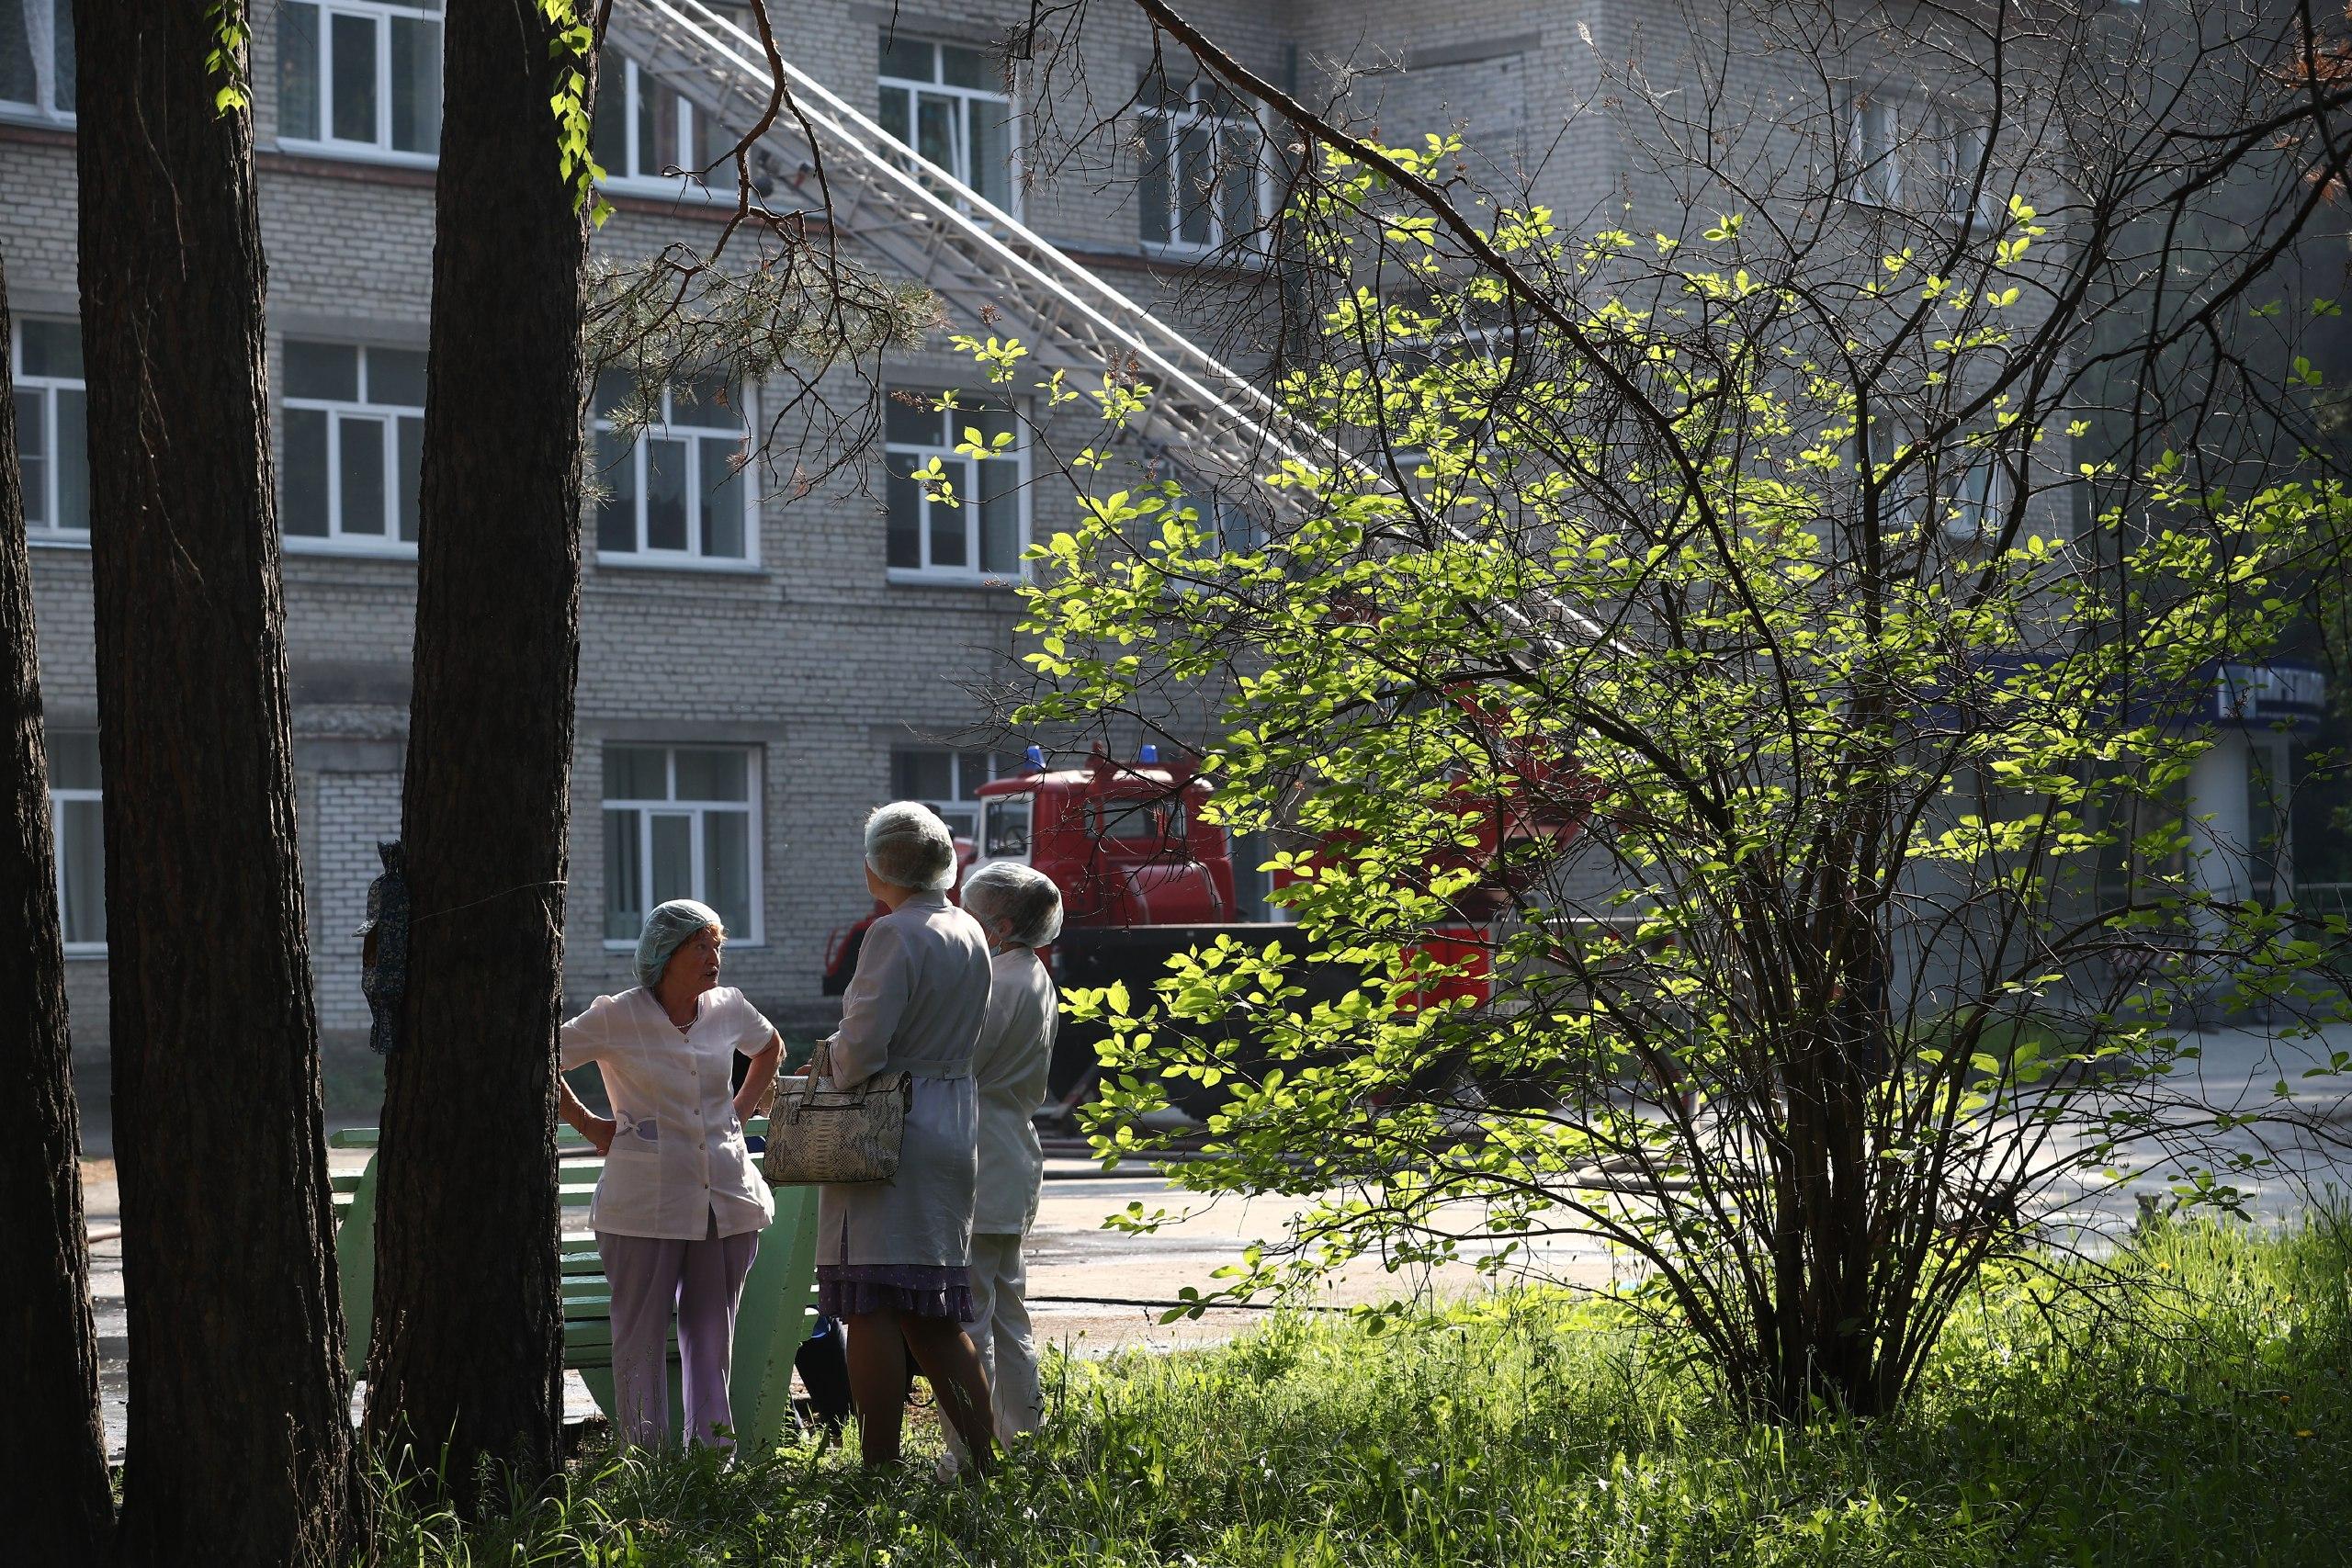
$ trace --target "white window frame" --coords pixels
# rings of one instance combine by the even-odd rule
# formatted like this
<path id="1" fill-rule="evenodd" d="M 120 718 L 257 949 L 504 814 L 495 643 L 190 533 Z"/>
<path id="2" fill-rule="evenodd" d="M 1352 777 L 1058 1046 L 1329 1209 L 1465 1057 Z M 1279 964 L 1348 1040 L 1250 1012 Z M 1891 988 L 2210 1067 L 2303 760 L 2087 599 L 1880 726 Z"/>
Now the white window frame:
<path id="1" fill-rule="evenodd" d="M 975 752 L 950 747 L 914 745 L 890 748 L 891 788 L 896 795 L 899 758 L 910 756 L 944 756 L 948 760 L 954 795 L 949 797 L 913 797 L 941 816 L 955 835 L 968 839 L 978 850 L 980 843 L 981 799 L 976 793 L 978 785 L 1009 776 L 1008 759 L 992 750 Z M 976 754 L 986 759 L 984 778 L 968 778 L 967 761 Z M 968 831 L 957 829 L 956 819 L 967 814 L 971 819 Z"/>
<path id="2" fill-rule="evenodd" d="M 39 499 L 43 521 L 37 524 L 27 518 L 27 541 L 33 546 L 87 548 L 90 541 L 88 526 L 70 527 L 58 522 L 63 471 L 59 453 L 58 393 L 74 390 L 84 393 L 86 457 L 86 380 L 83 378 L 51 375 L 33 376 L 23 371 L 23 330 L 32 320 L 50 325 L 79 326 L 72 321 L 49 317 L 16 318 L 6 347 L 16 395 L 32 392 L 41 397 L 43 448 L 40 452 L 43 493 Z M 24 434 L 20 423 L 17 436 L 21 448 Z"/>
<path id="3" fill-rule="evenodd" d="M 760 500 L 756 463 L 751 459 L 752 399 L 739 389 L 729 390 L 739 406 L 734 411 L 689 404 L 682 411 L 672 387 L 662 392 L 662 418 L 640 430 L 627 457 L 633 482 L 637 547 L 628 550 L 607 548 L 602 542 L 601 500 L 593 504 L 589 522 L 596 530 L 596 560 L 600 566 L 681 569 L 718 572 L 758 570 L 760 564 Z M 702 495 L 702 441 L 717 436 L 732 436 L 746 457 L 739 471 L 742 480 L 744 551 L 741 556 L 706 555 L 701 548 L 699 499 Z M 684 486 L 691 509 L 685 527 L 686 546 L 682 549 L 657 548 L 647 546 L 649 497 L 646 480 L 650 440 L 670 439 L 683 442 L 687 460 Z M 617 428 L 613 420 L 592 413 L 588 459 L 598 484 L 609 486 L 612 480 L 603 466 L 598 437 Z M 714 423 L 697 423 L 698 417 Z"/>
<path id="4" fill-rule="evenodd" d="M 1940 524 L 1947 538 L 1957 543 L 1973 543 L 1994 536 L 2014 500 L 2013 479 L 2008 466 L 1996 452 L 1988 449 L 1970 452 L 1962 448 L 1969 460 L 1952 485 L 1951 495 L 1941 507 Z M 1981 495 L 1971 495 L 1972 489 L 1981 489 Z"/>
<path id="5" fill-rule="evenodd" d="M 621 67 L 617 84 L 609 71 L 601 73 L 597 90 L 600 103 L 607 93 L 618 90 L 622 95 L 622 140 L 631 173 L 606 170 L 603 186 L 616 193 L 731 202 L 738 197 L 732 186 L 714 186 L 694 171 L 673 174 L 645 171 L 646 154 L 639 145 L 641 95 L 662 78 L 625 54 L 608 46 L 608 62 Z M 699 157 L 698 135 L 704 112 L 682 93 L 675 93 L 677 145 L 691 157 Z M 724 165 L 731 175 L 732 163 Z"/>
<path id="6" fill-rule="evenodd" d="M 900 142 L 917 163 L 942 173 L 977 196 L 979 189 L 972 178 L 972 122 L 978 105 L 991 105 L 1002 109 L 1008 144 L 1005 197 L 1000 209 L 1017 221 L 1021 218 L 1023 129 L 1018 96 L 999 89 L 959 86 L 944 82 L 944 50 L 952 48 L 986 55 L 988 51 L 969 42 L 891 33 L 884 29 L 897 46 L 922 46 L 931 51 L 932 80 L 925 81 L 883 73 L 877 68 L 876 122 L 883 120 L 882 96 L 895 91 L 906 94 L 908 138 Z M 926 96 L 953 101 L 953 167 L 941 167 L 914 150 L 920 140 L 920 101 Z"/>
<path id="7" fill-rule="evenodd" d="M 290 433 L 290 421 L 280 419 L 280 535 L 283 547 L 292 552 L 414 558 L 418 542 L 400 537 L 401 492 L 399 429 L 401 419 L 413 419 L 422 424 L 423 406 L 387 402 L 374 397 L 369 360 L 373 351 L 367 345 L 333 343 L 316 339 L 298 339 L 322 347 L 355 350 L 359 396 L 355 400 L 287 395 L 281 398 L 281 410 L 322 412 L 327 420 L 325 483 L 328 531 L 324 536 L 291 532 L 285 527 L 284 444 Z M 376 420 L 383 423 L 384 533 L 345 533 L 342 516 L 342 425 L 345 418 Z"/>
<path id="8" fill-rule="evenodd" d="M 316 57 L 318 64 L 317 136 L 300 137 L 286 133 L 286 103 L 278 102 L 279 147 L 284 150 L 344 158 L 430 167 L 437 164 L 440 105 L 436 105 L 435 152 L 398 149 L 392 144 L 393 102 L 391 32 L 393 17 L 431 22 L 437 28 L 447 28 L 440 3 L 402 3 L 399 0 L 300 0 L 313 6 L 317 15 Z M 334 18 L 337 16 L 357 17 L 373 22 L 376 38 L 376 135 L 368 141 L 337 138 L 334 132 Z M 442 54 L 437 42 L 431 56 L 437 63 Z M 295 0 L 277 0 L 282 8 Z"/>
<path id="9" fill-rule="evenodd" d="M 58 107 L 60 85 L 72 79 L 72 58 L 60 62 L 58 46 L 61 26 L 70 33 L 72 23 L 72 0 L 22 0 L 27 12 L 44 6 L 50 15 L 49 54 L 46 69 L 37 56 L 34 60 L 37 96 L 41 93 L 40 83 L 45 79 L 49 86 L 44 99 L 28 100 L 0 98 L 0 118 L 23 119 L 69 126 L 77 122 L 75 109 Z M 31 51 L 31 40 L 28 39 L 28 50 Z"/>
<path id="10" fill-rule="evenodd" d="M 1023 558 L 1032 539 L 1031 463 L 1028 431 L 1016 408 L 1011 409 L 1013 438 L 1009 455 L 977 459 L 956 450 L 954 443 L 919 443 L 885 436 L 884 482 L 887 488 L 895 475 L 891 459 L 909 459 L 917 469 L 926 466 L 935 457 L 943 465 L 967 465 L 973 468 L 975 484 L 954 486 L 957 512 L 965 524 L 967 566 L 938 566 L 931 563 L 932 517 L 935 508 L 945 508 L 945 501 L 933 501 L 927 492 L 919 497 L 917 536 L 920 564 L 913 567 L 888 565 L 886 532 L 886 579 L 892 583 L 953 583 L 983 587 L 1012 587 L 1028 580 L 1028 564 Z M 977 470 L 982 462 L 1015 464 L 1014 493 L 1018 515 L 1013 565 L 1010 570 L 988 570 L 981 566 L 981 509 Z M 999 399 L 967 389 L 955 389 L 959 407 L 952 412 L 930 411 L 931 418 L 950 423 L 959 440 L 967 424 L 980 412 L 978 405 Z M 895 398 L 902 390 L 928 404 L 944 395 L 940 390 L 891 388 L 887 395 Z M 942 423 L 943 434 L 952 426 Z"/>
<path id="11" fill-rule="evenodd" d="M 103 781 L 98 788 L 62 787 L 54 783 L 54 762 L 48 789 L 53 847 L 55 889 L 61 937 L 67 923 L 69 840 L 59 826 L 63 821 L 62 804 L 87 802 L 103 807 Z M 108 950 L 107 942 L 62 942 L 65 957 L 104 957 Z M 101 906 L 104 902 L 104 866 L 98 868 Z"/>
<path id="12" fill-rule="evenodd" d="M 764 946 L 763 748 L 756 745 L 670 741 L 604 741 L 604 753 L 623 750 L 661 750 L 664 755 L 665 774 L 672 796 L 677 792 L 677 756 L 679 752 L 724 752 L 744 758 L 746 769 L 746 800 L 739 802 L 615 797 L 606 786 L 600 807 L 599 833 L 609 833 L 604 817 L 616 810 L 638 811 L 638 871 L 650 907 L 653 818 L 657 815 L 690 817 L 689 858 L 694 890 L 685 896 L 706 902 L 706 820 L 716 814 L 746 816 L 750 931 L 728 932 L 729 947 Z M 607 864 L 596 910 L 600 927 L 605 919 L 614 868 Z M 605 937 L 602 944 L 607 952 L 633 951 L 638 939 Z"/>
<path id="13" fill-rule="evenodd" d="M 1272 177 L 1265 155 L 1266 141 L 1261 128 L 1250 118 L 1224 113 L 1202 98 L 1215 85 L 1196 78 L 1182 88 L 1184 108 L 1172 110 L 1164 101 L 1147 104 L 1136 110 L 1138 119 L 1159 121 L 1168 160 L 1166 239 L 1158 241 L 1139 232 L 1139 243 L 1149 254 L 1177 256 L 1204 256 L 1225 248 L 1237 238 L 1227 232 L 1220 178 L 1204 204 L 1209 222 L 1209 236 L 1204 242 L 1183 239 L 1183 219 L 1187 210 L 1182 147 L 1186 130 L 1207 128 L 1212 171 L 1222 174 L 1227 132 L 1238 131 L 1250 141 L 1253 156 L 1250 232 L 1245 237 L 1251 251 L 1262 251 L 1266 239 L 1265 227 L 1272 202 Z M 1139 225 L 1148 215 L 1144 207 L 1145 176 L 1140 167 L 1136 186 Z M 1146 133 L 1139 125 L 1137 140 L 1140 147 Z"/>

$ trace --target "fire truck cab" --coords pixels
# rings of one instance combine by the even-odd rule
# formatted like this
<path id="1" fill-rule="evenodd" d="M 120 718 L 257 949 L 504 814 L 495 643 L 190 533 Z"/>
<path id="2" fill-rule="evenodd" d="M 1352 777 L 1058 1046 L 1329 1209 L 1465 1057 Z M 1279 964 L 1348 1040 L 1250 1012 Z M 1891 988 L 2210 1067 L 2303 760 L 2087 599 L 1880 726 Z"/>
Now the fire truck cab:
<path id="1" fill-rule="evenodd" d="M 1124 927 L 1220 924 L 1238 919 L 1232 863 L 1224 831 L 1200 816 L 1211 787 L 1183 764 L 1161 764 L 1148 745 L 1136 763 L 1116 762 L 1099 750 L 1083 768 L 1046 771 L 1035 747 L 1030 769 L 979 787 L 980 823 L 974 866 L 1007 860 L 1028 864 L 1054 881 L 1063 897 L 1068 927 Z"/>

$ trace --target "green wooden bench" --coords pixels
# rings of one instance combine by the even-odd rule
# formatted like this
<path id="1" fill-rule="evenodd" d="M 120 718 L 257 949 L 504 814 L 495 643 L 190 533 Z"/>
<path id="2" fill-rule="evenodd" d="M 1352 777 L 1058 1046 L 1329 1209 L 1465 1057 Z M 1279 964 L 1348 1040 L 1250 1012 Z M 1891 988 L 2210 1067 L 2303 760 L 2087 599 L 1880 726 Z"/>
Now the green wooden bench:
<path id="1" fill-rule="evenodd" d="M 817 1192 L 814 1187 L 772 1188 L 776 1212 L 748 1275 L 739 1313 L 729 1390 L 739 1442 L 771 1447 L 797 1431 L 790 1393 L 794 1357 L 814 1325 Z M 601 1411 L 610 1417 L 614 1409 L 609 1289 L 594 1236 L 585 1230 L 586 1211 L 604 1162 L 583 1138 L 566 1126 L 559 1130 L 559 1189 L 564 1213 L 560 1243 L 565 1366 L 578 1371 Z M 346 1353 L 353 1377 L 362 1375 L 372 1318 L 376 1161 L 372 1154 L 362 1171 L 333 1176 L 338 1271 L 346 1317 Z M 682 1389 L 673 1329 L 669 1348 L 673 1433 L 683 1432 Z M 333 1147 L 375 1149 L 379 1130 L 357 1127 L 331 1134 Z M 746 1132 L 763 1134 L 764 1118 L 753 1118 Z"/>

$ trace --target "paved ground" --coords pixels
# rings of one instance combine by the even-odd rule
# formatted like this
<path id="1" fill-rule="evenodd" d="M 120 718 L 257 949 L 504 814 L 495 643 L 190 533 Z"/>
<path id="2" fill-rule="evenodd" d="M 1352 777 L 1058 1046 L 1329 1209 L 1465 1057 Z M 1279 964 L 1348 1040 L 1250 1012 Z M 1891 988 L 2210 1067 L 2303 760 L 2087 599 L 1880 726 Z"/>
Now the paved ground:
<path id="1" fill-rule="evenodd" d="M 1300 1205 L 1285 1198 L 1222 1202 L 1156 1236 L 1132 1236 L 1102 1228 L 1102 1217 L 1140 1200 L 1148 1210 L 1191 1201 L 1153 1171 L 1138 1170 L 1106 1177 L 1083 1159 L 1056 1159 L 1052 1167 L 1031 1246 L 1031 1292 L 1042 1338 L 1088 1356 L 1130 1348 L 1169 1348 L 1219 1340 L 1247 1327 L 1261 1314 L 1229 1309 L 1163 1327 L 1157 1307 L 1112 1303 L 1172 1301 L 1183 1285 L 1210 1286 L 1213 1270 L 1238 1258 L 1250 1241 L 1276 1237 Z M 2203 1058 L 2174 1079 L 2174 1123 L 2187 1122 L 2188 1102 L 2243 1113 L 2276 1110 L 2275 1086 L 2286 1082 L 2296 1126 L 2245 1126 L 2228 1134 L 2228 1146 L 2271 1161 L 2264 1169 L 2232 1179 L 2252 1193 L 2254 1210 L 2267 1219 L 2285 1218 L 2331 1189 L 2352 1194 L 2352 1078 L 2302 1077 L 2332 1050 L 2352 1050 L 2352 1029 L 2317 1045 L 2283 1045 L 2255 1031 L 2215 1031 L 2202 1038 Z M 119 1451 L 122 1434 L 125 1340 L 118 1197 L 110 1158 L 85 1162 L 85 1200 L 92 1234 L 93 1289 L 102 1359 L 102 1395 L 110 1442 Z M 2139 1169 L 2122 1183 L 2087 1174 L 2068 1182 L 2043 1213 L 2044 1221 L 2075 1234 L 2114 1235 L 2133 1220 L 2143 1193 L 2161 1199 L 2180 1172 L 2153 1146 Z M 1383 1300 L 1428 1292 L 1450 1296 L 1486 1288 L 1471 1268 L 1457 1265 L 1428 1279 L 1386 1274 L 1375 1267 L 1359 1268 L 1325 1294 L 1328 1305 Z M 1595 1286 L 1610 1280 L 1611 1259 L 1592 1243 L 1554 1243 L 1537 1256 L 1549 1278 Z M 584 1418 L 594 1408 L 574 1379 L 567 1414 Z M 328 1157 L 335 1169 L 357 1169 L 365 1152 L 337 1150 Z M 104 1123 L 93 1123 L 85 1147 L 111 1150 Z"/>

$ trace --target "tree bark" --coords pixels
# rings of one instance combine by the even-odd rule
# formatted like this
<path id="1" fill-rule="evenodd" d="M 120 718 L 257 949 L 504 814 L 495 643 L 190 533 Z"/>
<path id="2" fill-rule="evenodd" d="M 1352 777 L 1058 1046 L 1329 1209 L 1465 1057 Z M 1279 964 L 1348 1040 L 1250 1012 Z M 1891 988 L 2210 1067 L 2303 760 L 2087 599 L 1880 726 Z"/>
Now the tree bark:
<path id="1" fill-rule="evenodd" d="M 379 1169 L 379 1240 L 368 1429 L 379 1443 L 413 1442 L 412 1462 L 437 1468 L 460 1506 L 470 1506 L 485 1459 L 528 1485 L 560 1464 L 561 1337 L 553 1110 L 578 630 L 586 222 L 560 164 L 559 129 L 548 106 L 571 62 L 550 50 L 558 35 L 537 0 L 450 0 L 446 15 L 446 105 L 437 186 L 434 299 L 422 478 L 419 596 L 403 825 L 412 902 L 411 967 L 400 1042 L 389 1060 Z"/>
<path id="2" fill-rule="evenodd" d="M 80 267 L 93 473 L 92 516 L 118 1165 L 123 1199 L 130 1374 L 130 1450 L 117 1551 L 124 1563 L 279 1564 L 333 1559 L 349 1541 L 355 1480 L 294 797 L 264 348 L 264 284 L 248 108 L 217 99 L 230 75 L 208 58 L 220 45 L 207 6 L 78 0 Z"/>
<path id="3" fill-rule="evenodd" d="M 0 1138 L 0 1388 L 10 1390 L 7 1417 L 0 1422 L 0 1517 L 11 1520 L 12 1546 L 26 1561 L 85 1568 L 99 1563 L 113 1523 L 97 1390 L 97 1356 L 88 1287 L 88 1263 L 47 778 L 34 615 L 8 355 L 0 348 L 0 953 L 23 955 L 18 978 L 0 992 L 0 1080 L 23 1095 L 10 1136 Z M 0 345 L 10 339 L 5 265 L 0 263 Z"/>

